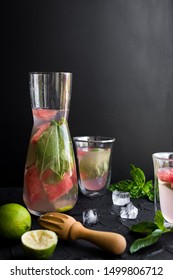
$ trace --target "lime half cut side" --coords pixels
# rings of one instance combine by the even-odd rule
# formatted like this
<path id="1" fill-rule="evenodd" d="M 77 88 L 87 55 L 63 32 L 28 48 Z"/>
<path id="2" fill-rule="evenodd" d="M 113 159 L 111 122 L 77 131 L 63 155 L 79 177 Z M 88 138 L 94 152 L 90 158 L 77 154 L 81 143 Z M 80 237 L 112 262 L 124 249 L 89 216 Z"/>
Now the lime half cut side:
<path id="1" fill-rule="evenodd" d="M 35 259 L 48 259 L 53 253 L 56 247 L 58 240 L 56 233 L 50 230 L 39 229 L 37 230 L 31 230 L 23 234 L 21 237 L 22 246 L 25 254 L 29 257 Z"/>

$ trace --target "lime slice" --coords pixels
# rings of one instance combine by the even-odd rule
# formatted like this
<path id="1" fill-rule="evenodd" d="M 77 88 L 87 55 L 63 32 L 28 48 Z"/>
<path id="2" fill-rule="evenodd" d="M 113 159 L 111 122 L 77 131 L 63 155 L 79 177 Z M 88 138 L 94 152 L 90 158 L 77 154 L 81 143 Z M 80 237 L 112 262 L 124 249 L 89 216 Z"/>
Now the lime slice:
<path id="1" fill-rule="evenodd" d="M 42 229 L 38 230 L 32 230 L 25 233 L 21 236 L 21 240 L 23 249 L 25 254 L 30 257 L 36 259 L 48 259 L 53 253 L 56 247 L 58 240 L 56 233 L 50 230 L 47 230 Z"/>
<path id="2" fill-rule="evenodd" d="M 65 212 L 70 210 L 74 207 L 71 205 L 69 205 L 64 207 L 58 208 L 57 207 L 57 211 L 60 212 Z"/>

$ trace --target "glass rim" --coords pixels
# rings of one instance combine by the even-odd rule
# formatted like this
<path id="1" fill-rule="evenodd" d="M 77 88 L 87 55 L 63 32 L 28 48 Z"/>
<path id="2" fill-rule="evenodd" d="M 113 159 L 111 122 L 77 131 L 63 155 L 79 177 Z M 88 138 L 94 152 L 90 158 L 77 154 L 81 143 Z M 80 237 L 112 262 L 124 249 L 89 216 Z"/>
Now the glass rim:
<path id="1" fill-rule="evenodd" d="M 171 158 L 168 156 L 172 155 L 173 157 L 173 152 L 155 152 L 157 153 L 153 153 L 152 156 L 152 157 L 156 159 L 163 160 L 173 161 L 173 160 L 172 156 Z M 167 156 L 167 157 L 164 156 L 168 155 Z"/>
<path id="2" fill-rule="evenodd" d="M 61 71 L 57 72 L 59 71 L 32 71 L 27 74 L 31 75 L 35 75 L 33 74 L 38 75 L 48 75 L 57 74 L 68 75 L 66 74 L 72 75 L 72 72 Z"/>
<path id="3" fill-rule="evenodd" d="M 115 139 L 114 137 L 100 136 L 77 136 L 73 137 L 73 140 L 77 142 L 92 143 L 112 143 L 116 140 Z"/>

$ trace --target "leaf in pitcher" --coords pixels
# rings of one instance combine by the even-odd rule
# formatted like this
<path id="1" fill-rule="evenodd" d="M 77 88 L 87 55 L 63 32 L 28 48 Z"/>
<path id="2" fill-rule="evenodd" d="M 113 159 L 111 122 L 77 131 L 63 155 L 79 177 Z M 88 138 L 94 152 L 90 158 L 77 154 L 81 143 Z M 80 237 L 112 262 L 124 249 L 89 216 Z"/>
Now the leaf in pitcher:
<path id="1" fill-rule="evenodd" d="M 36 159 L 36 163 L 37 167 L 41 174 L 47 169 L 48 169 L 52 168 L 58 175 L 60 172 L 60 152 L 59 154 L 60 149 L 59 144 L 60 146 L 58 133 L 57 129 L 57 125 L 55 121 L 53 121 L 46 131 L 43 132 L 43 133 L 37 142 L 36 151 L 37 158 Z"/>
<path id="2" fill-rule="evenodd" d="M 72 168 L 74 164 L 73 152 L 71 138 L 70 140 L 69 134 L 70 136 L 67 124 L 65 120 L 60 120 L 62 121 L 58 124 L 57 125 L 58 132 L 60 145 L 61 150 L 60 151 L 60 160 L 61 170 L 64 170 L 64 173 L 68 170 Z"/>
<path id="3" fill-rule="evenodd" d="M 52 170 L 50 178 L 46 178 L 53 183 L 59 181 L 68 170 L 73 167 L 74 161 L 72 155 L 72 149 L 70 139 L 68 132 L 68 127 L 66 122 L 60 122 L 52 121 L 50 126 L 44 131 L 37 142 L 36 147 L 36 164 L 41 176 L 44 174 L 46 170 Z"/>

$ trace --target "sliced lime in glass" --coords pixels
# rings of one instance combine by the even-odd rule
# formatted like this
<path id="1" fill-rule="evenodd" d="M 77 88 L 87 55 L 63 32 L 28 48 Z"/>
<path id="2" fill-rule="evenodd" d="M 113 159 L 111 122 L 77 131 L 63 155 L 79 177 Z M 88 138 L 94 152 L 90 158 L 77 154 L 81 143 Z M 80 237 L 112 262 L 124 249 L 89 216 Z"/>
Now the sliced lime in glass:
<path id="1" fill-rule="evenodd" d="M 22 246 L 25 254 L 30 257 L 34 259 L 48 259 L 53 253 L 56 247 L 58 240 L 56 233 L 50 230 L 39 229 L 37 230 L 31 230 L 23 234 L 21 237 Z"/>
<path id="2" fill-rule="evenodd" d="M 74 207 L 71 205 L 69 205 L 64 207 L 58 208 L 57 207 L 57 211 L 60 212 L 66 212 L 72 209 Z"/>

